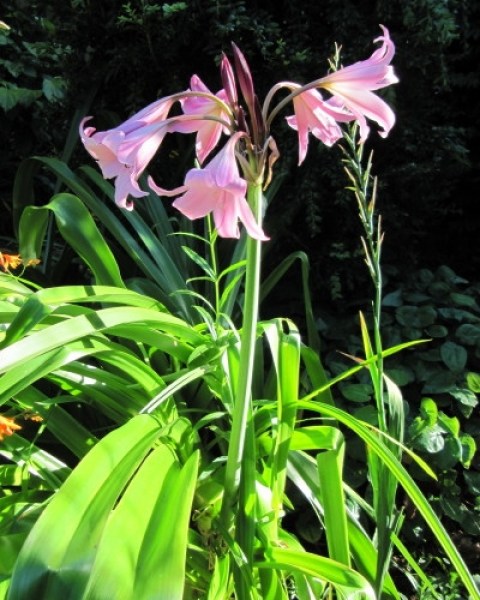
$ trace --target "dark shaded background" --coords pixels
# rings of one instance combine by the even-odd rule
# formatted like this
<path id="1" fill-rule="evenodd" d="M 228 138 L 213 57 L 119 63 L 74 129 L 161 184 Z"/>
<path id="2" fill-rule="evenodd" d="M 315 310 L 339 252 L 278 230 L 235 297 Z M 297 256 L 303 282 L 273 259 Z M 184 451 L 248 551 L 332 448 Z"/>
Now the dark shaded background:
<path id="1" fill-rule="evenodd" d="M 13 235 L 11 220 L 11 187 L 18 161 L 32 154 L 62 155 L 71 123 L 82 115 L 93 114 L 99 129 L 117 123 L 156 98 L 188 87 L 190 74 L 196 73 L 215 91 L 221 87 L 217 68 L 221 51 L 229 52 L 230 42 L 235 40 L 249 59 L 260 98 L 277 80 L 288 79 L 305 83 L 326 73 L 335 42 L 342 45 L 343 64 L 369 57 L 374 48 L 373 39 L 380 34 L 379 22 L 388 26 L 397 49 L 393 63 L 401 82 L 383 93 L 397 114 L 397 124 L 386 141 L 373 132 L 366 146 L 374 151 L 374 170 L 380 179 L 379 207 L 386 232 L 383 263 L 401 274 L 419 267 L 435 268 L 446 263 L 462 276 L 475 280 L 478 270 L 476 201 L 479 180 L 478 45 L 480 15 L 479 4 L 471 0 L 348 1 L 324 0 L 247 2 L 212 0 L 160 3 L 149 0 L 119 1 L 57 0 L 5 0 L 0 16 L 12 29 L 0 34 L 0 76 L 10 95 L 1 97 L 0 194 L 2 213 L 0 235 L 5 245 Z M 359 248 L 360 229 L 354 199 L 346 192 L 339 148 L 325 149 L 313 138 L 306 162 L 297 169 L 296 138 L 279 119 L 276 136 L 282 155 L 276 170 L 282 182 L 268 212 L 266 227 L 272 238 L 268 255 L 274 264 L 291 250 L 306 250 L 313 264 L 312 288 L 327 302 L 343 302 L 365 279 Z M 153 172 L 166 185 L 179 185 L 184 166 L 192 161 L 190 141 L 179 135 L 152 165 Z M 72 166 L 91 160 L 78 145 L 70 159 Z M 46 180 L 41 202 L 48 200 L 49 184 Z"/>

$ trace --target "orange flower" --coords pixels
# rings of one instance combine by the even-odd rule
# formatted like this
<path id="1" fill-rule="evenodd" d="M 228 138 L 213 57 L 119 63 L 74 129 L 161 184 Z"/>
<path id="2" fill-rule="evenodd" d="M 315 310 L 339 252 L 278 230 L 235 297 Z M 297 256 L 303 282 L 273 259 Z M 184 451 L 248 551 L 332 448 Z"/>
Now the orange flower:
<path id="1" fill-rule="evenodd" d="M 13 255 L 0 252 L 0 266 L 4 272 L 8 272 L 10 268 L 15 269 L 23 262 L 19 254 Z"/>
<path id="2" fill-rule="evenodd" d="M 0 441 L 4 440 L 5 436 L 10 436 L 14 434 L 16 430 L 20 430 L 21 426 L 15 423 L 14 418 L 5 417 L 0 414 Z"/>

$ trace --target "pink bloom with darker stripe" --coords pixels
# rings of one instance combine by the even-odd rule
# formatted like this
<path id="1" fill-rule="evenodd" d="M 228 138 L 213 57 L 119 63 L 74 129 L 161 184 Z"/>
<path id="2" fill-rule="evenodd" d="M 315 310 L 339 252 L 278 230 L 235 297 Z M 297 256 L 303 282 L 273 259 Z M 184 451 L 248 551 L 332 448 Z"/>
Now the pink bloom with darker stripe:
<path id="1" fill-rule="evenodd" d="M 150 187 L 161 196 L 169 196 L 183 194 L 173 202 L 173 206 L 188 218 L 192 220 L 202 218 L 211 213 L 218 233 L 221 237 L 236 238 L 240 237 L 239 221 L 244 225 L 249 235 L 253 238 L 264 241 L 269 239 L 258 224 L 246 199 L 247 183 L 240 175 L 235 155 L 235 147 L 240 138 L 245 135 L 238 131 L 230 137 L 225 145 L 209 163 L 203 169 L 193 168 L 187 172 L 184 185 L 172 190 L 166 190 L 158 187 L 150 177 L 149 182 Z"/>

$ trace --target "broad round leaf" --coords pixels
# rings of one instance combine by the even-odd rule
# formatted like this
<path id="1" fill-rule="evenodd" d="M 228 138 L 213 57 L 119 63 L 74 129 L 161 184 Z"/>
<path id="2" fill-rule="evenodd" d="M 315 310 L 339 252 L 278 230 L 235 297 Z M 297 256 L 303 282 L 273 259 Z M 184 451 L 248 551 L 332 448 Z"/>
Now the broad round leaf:
<path id="1" fill-rule="evenodd" d="M 442 359 L 446 366 L 453 372 L 460 372 L 465 368 L 468 356 L 465 348 L 451 341 L 447 341 L 442 345 L 440 350 Z"/>

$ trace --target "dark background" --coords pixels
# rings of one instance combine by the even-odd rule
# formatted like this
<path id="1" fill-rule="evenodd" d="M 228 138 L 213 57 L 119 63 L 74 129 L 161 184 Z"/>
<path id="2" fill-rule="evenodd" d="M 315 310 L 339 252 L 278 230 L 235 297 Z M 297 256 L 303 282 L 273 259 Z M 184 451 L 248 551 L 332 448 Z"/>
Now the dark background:
<path id="1" fill-rule="evenodd" d="M 397 114 L 397 123 L 386 141 L 378 137 L 374 124 L 366 149 L 374 151 L 374 171 L 380 179 L 378 204 L 385 230 L 384 266 L 401 277 L 413 269 L 446 264 L 461 276 L 475 280 L 480 262 L 476 247 L 479 229 L 476 207 L 479 173 L 479 113 L 478 108 L 480 11 L 478 2 L 471 0 L 405 0 L 380 1 L 319 0 L 258 2 L 211 0 L 164 3 L 149 0 L 117 1 L 59 0 L 5 0 L 0 16 L 12 29 L 0 33 L 0 133 L 0 199 L 2 212 L 0 234 L 4 249 L 14 247 L 11 213 L 11 186 L 20 160 L 33 154 L 62 156 L 70 129 L 84 114 L 92 114 L 99 129 L 118 123 L 157 97 L 188 88 L 190 74 L 197 73 L 214 92 L 221 87 L 217 66 L 222 51 L 229 53 L 231 40 L 241 47 L 251 65 L 259 98 L 278 80 L 288 79 L 305 83 L 326 73 L 335 42 L 341 45 L 343 65 L 369 57 L 375 47 L 372 40 L 380 34 L 379 23 L 388 27 L 397 49 L 393 64 L 401 82 L 382 92 Z M 272 238 L 267 259 L 275 263 L 293 249 L 308 252 L 313 268 L 312 287 L 322 302 L 341 303 L 362 286 L 366 276 L 359 247 L 360 228 L 354 199 L 346 190 L 339 148 L 327 149 L 312 138 L 306 162 L 297 169 L 296 137 L 279 118 L 275 135 L 282 154 L 276 171 L 281 183 L 268 211 L 266 228 Z M 192 162 L 190 139 L 179 136 L 151 167 L 164 186 L 180 184 L 185 165 Z M 69 158 L 72 167 L 92 160 L 78 144 Z M 51 189 L 47 180 L 39 202 L 47 202 Z"/>

